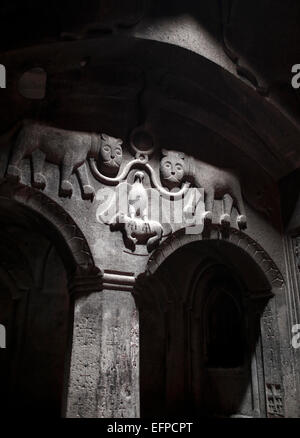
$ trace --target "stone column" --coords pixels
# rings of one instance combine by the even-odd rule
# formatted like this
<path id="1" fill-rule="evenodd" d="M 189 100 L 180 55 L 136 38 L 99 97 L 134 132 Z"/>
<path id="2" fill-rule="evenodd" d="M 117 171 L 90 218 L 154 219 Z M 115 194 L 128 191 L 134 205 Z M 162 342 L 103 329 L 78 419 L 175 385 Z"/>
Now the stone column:
<path id="1" fill-rule="evenodd" d="M 286 266 L 287 272 L 286 293 L 280 295 L 281 299 L 279 303 L 280 315 L 280 326 L 282 334 L 282 359 L 284 371 L 284 379 L 286 383 L 286 404 L 287 416 L 296 418 L 300 416 L 300 407 L 298 401 L 300 397 L 300 353 L 299 342 L 300 306 L 300 232 L 284 236 L 284 242 Z M 298 220 L 296 223 L 300 224 Z"/>
<path id="2" fill-rule="evenodd" d="M 126 417 L 130 418 L 139 417 L 139 342 L 139 335 L 138 314 L 132 294 L 131 294 L 135 280 L 134 276 L 124 273 L 111 272 L 102 274 L 100 289 L 84 295 L 78 293 L 74 294 L 73 305 L 72 339 L 70 343 L 69 359 L 66 374 L 66 389 L 64 399 L 63 415 L 67 417 L 98 418 L 119 418 Z"/>

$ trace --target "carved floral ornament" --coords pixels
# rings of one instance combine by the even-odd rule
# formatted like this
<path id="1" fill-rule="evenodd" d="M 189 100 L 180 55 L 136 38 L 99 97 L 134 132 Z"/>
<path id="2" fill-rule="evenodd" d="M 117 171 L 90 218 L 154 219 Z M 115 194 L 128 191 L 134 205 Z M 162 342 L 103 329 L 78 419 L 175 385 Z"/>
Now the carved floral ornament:
<path id="1" fill-rule="evenodd" d="M 59 195 L 63 197 L 71 197 L 73 193 L 71 175 L 76 174 L 82 190 L 82 198 L 95 202 L 95 190 L 90 181 L 87 162 L 94 178 L 103 185 L 97 192 L 96 199 L 99 203 L 97 211 L 97 220 L 110 226 L 111 230 L 120 230 L 123 234 L 125 243 L 133 252 L 137 245 L 146 245 L 149 252 L 157 246 L 162 238 L 182 228 L 188 229 L 190 234 L 198 234 L 202 232 L 204 223 L 212 223 L 215 198 L 223 201 L 223 212 L 218 220 L 223 228 L 230 226 L 233 205 L 238 211 L 237 224 L 240 229 L 246 228 L 246 218 L 239 180 L 232 171 L 215 167 L 175 150 L 157 150 L 152 137 L 143 127 L 136 128 L 131 135 L 130 144 L 130 157 L 121 139 L 102 134 L 69 131 L 25 120 L 14 143 L 7 169 L 6 178 L 20 183 L 22 172 L 22 159 L 30 157 L 32 164 L 32 186 L 43 191 L 47 184 L 44 168 L 45 160 L 60 167 L 60 180 Z"/>

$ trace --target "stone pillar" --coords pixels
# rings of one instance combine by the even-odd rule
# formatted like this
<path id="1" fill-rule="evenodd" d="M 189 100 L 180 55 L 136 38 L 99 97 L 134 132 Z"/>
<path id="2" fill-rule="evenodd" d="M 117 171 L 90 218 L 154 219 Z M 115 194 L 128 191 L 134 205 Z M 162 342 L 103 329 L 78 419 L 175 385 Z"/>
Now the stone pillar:
<path id="1" fill-rule="evenodd" d="M 287 274 L 286 292 L 281 299 L 285 304 L 279 303 L 280 307 L 282 332 L 282 359 L 284 370 L 284 378 L 286 385 L 285 389 L 287 402 L 286 403 L 287 416 L 296 418 L 300 416 L 300 407 L 298 402 L 300 395 L 300 353 L 299 342 L 300 306 L 300 232 L 284 236 L 285 255 Z"/>
<path id="2" fill-rule="evenodd" d="M 102 277 L 100 290 L 74 296 L 73 305 L 74 319 L 72 323 L 72 341 L 70 342 L 69 363 L 66 374 L 66 390 L 64 398 L 63 415 L 67 417 L 96 418 L 119 418 L 126 417 L 130 418 L 139 417 L 139 374 L 138 370 L 139 354 L 139 335 L 138 314 L 132 294 L 135 278 L 125 273 L 105 272 Z"/>

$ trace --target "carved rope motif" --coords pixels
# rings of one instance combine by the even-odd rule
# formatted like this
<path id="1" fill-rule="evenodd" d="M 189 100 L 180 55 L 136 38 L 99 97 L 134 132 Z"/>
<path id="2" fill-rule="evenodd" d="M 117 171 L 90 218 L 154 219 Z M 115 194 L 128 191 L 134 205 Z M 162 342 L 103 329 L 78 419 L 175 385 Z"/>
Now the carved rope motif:
<path id="1" fill-rule="evenodd" d="M 95 178 L 100 182 L 105 183 L 111 185 L 116 185 L 127 178 L 129 171 L 135 167 L 141 168 L 148 172 L 151 178 L 151 181 L 156 189 L 164 196 L 169 198 L 176 199 L 181 199 L 186 193 L 190 185 L 189 181 L 184 183 L 182 189 L 176 192 L 172 192 L 165 190 L 159 182 L 154 170 L 148 162 L 142 158 L 135 159 L 131 161 L 126 165 L 121 174 L 117 177 L 113 178 L 107 177 L 100 172 L 97 167 L 95 159 L 89 159 L 92 173 Z"/>

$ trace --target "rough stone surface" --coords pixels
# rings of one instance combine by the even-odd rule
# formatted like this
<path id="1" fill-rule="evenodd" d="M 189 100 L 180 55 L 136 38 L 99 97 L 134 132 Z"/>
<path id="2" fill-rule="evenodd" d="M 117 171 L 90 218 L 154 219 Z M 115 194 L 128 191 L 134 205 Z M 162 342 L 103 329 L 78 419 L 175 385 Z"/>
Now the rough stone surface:
<path id="1" fill-rule="evenodd" d="M 106 418 L 139 417 L 139 373 L 138 368 L 139 352 L 138 316 L 131 294 L 127 292 L 111 291 L 106 290 L 101 293 L 93 293 L 86 297 L 76 298 L 75 303 L 73 329 L 73 344 L 65 416 L 75 418 L 97 417 Z"/>

